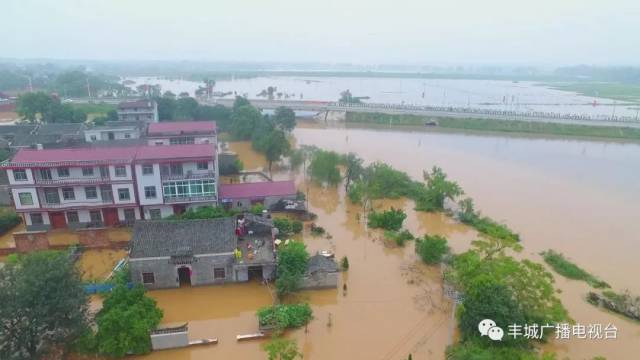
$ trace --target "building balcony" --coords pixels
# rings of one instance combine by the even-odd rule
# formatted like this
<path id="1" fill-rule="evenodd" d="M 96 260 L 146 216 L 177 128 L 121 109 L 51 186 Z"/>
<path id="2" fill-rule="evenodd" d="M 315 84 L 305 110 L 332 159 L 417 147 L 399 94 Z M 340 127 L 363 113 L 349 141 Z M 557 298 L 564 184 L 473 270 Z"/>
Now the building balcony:
<path id="1" fill-rule="evenodd" d="M 78 184 L 76 185 L 91 184 L 101 184 L 108 183 L 116 181 L 111 179 L 107 176 L 103 177 L 90 177 L 68 178 L 46 179 L 35 177 L 35 185 L 71 185 Z"/>
<path id="2" fill-rule="evenodd" d="M 116 113 L 124 115 L 133 114 L 139 115 L 142 114 L 148 114 L 153 115 L 154 113 L 154 109 L 150 108 L 132 108 L 128 109 L 118 109 Z"/>
<path id="3" fill-rule="evenodd" d="M 96 199 L 92 200 L 80 200 L 76 201 L 72 200 L 67 200 L 59 202 L 48 202 L 44 201 L 41 203 L 41 207 L 47 209 L 59 209 L 81 207 L 98 207 L 110 205 L 114 205 L 115 203 L 113 199 Z"/>
<path id="4" fill-rule="evenodd" d="M 162 181 L 186 180 L 199 179 L 210 179 L 215 180 L 215 172 L 211 171 L 200 173 L 195 173 L 188 171 L 182 174 L 161 174 Z"/>
<path id="5" fill-rule="evenodd" d="M 212 202 L 217 201 L 217 195 L 200 195 L 198 196 L 186 196 L 164 197 L 164 202 L 167 204 L 187 203 L 198 202 Z"/>

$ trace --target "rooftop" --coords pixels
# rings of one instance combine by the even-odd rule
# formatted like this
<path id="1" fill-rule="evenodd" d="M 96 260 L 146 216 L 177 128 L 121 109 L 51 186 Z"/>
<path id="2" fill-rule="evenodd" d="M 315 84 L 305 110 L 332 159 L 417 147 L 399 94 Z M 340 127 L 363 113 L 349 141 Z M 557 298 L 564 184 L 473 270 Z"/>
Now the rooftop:
<path id="1" fill-rule="evenodd" d="M 205 121 L 189 121 L 167 122 L 153 123 L 149 125 L 148 132 L 148 136 L 169 135 L 192 134 L 208 134 L 215 133 L 216 129 L 216 121 L 207 120 Z"/>
<path id="2" fill-rule="evenodd" d="M 151 109 L 153 106 L 153 101 L 149 100 L 135 100 L 137 101 L 122 102 L 118 104 L 118 108 L 121 109 L 144 108 L 148 108 Z"/>
<path id="3" fill-rule="evenodd" d="M 22 164 L 39 164 L 43 165 L 57 163 L 118 162 L 131 163 L 135 160 L 192 159 L 213 158 L 215 151 L 214 145 L 208 144 L 188 144 L 186 145 L 158 146 L 140 145 L 142 146 L 117 146 L 47 149 L 38 150 L 34 149 L 20 149 L 16 154 L 8 165 L 11 166 L 19 166 Z"/>
<path id="4" fill-rule="evenodd" d="M 216 150 L 214 145 L 210 144 L 184 144 L 182 145 L 160 146 L 143 146 L 139 147 L 136 157 L 136 160 L 158 160 L 177 159 L 200 158 L 213 158 Z"/>
<path id="5" fill-rule="evenodd" d="M 135 258 L 194 255 L 203 254 L 228 253 L 232 252 L 236 249 L 237 241 L 235 234 L 235 217 L 225 218 L 181 221 L 163 220 L 155 220 L 137 221 L 134 226 L 131 244 L 130 257 Z"/>
<path id="6" fill-rule="evenodd" d="M 252 183 L 224 184 L 220 184 L 220 199 L 226 199 L 251 198 L 259 197 L 295 195 L 297 192 L 293 181 L 287 181 L 258 182 Z"/>
<path id="7" fill-rule="evenodd" d="M 307 267 L 307 273 L 312 274 L 319 271 L 326 272 L 337 272 L 338 270 L 337 265 L 334 260 L 319 254 L 310 257 Z"/>

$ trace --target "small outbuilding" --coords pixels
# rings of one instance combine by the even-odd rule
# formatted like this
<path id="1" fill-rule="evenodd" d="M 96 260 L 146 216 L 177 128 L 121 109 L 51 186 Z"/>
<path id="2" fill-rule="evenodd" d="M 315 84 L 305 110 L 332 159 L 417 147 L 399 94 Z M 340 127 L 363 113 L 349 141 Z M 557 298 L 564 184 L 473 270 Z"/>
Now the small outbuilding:
<path id="1" fill-rule="evenodd" d="M 337 288 L 338 284 L 338 279 L 339 273 L 337 265 L 334 260 L 323 255 L 318 254 L 311 257 L 308 262 L 307 271 L 303 279 L 302 288 L 307 289 Z"/>

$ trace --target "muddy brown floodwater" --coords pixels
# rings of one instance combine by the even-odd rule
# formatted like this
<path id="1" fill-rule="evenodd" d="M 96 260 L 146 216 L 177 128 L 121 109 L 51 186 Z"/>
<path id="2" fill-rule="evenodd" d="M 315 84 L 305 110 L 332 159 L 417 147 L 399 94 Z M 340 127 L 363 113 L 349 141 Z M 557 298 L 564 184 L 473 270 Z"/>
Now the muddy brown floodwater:
<path id="1" fill-rule="evenodd" d="M 639 180 L 640 145 L 585 141 L 363 129 L 323 128 L 299 128 L 294 131 L 296 143 L 316 146 L 341 152 L 355 151 L 367 161 L 383 161 L 419 179 L 424 169 L 438 164 L 475 199 L 479 209 L 492 217 L 505 222 L 521 234 L 524 247 L 523 255 L 541 262 L 538 251 L 553 248 L 566 254 L 577 263 L 608 282 L 616 289 L 628 288 L 640 294 L 640 285 L 634 278 L 640 267 L 635 259 L 640 222 L 635 221 L 640 211 L 640 184 Z M 449 338 L 451 304 L 442 298 L 440 269 L 422 265 L 415 256 L 411 242 L 404 248 L 390 247 L 381 242 L 379 232 L 367 230 L 360 220 L 359 207 L 348 203 L 342 187 L 326 189 L 306 182 L 302 174 L 295 177 L 299 189 L 308 193 L 310 210 L 318 215 L 317 224 L 325 228 L 332 237 L 312 237 L 306 229 L 303 238 L 311 252 L 333 249 L 338 257 L 349 256 L 350 270 L 342 275 L 339 290 L 304 291 L 298 296 L 312 305 L 315 318 L 307 328 L 289 332 L 287 336 L 296 339 L 306 359 L 404 359 L 411 352 L 414 359 L 442 359 Z M 236 343 L 235 335 L 256 331 L 255 309 L 272 303 L 271 291 L 259 283 L 149 291 L 164 311 L 163 323 L 190 322 L 190 339 L 217 337 L 221 342 L 217 345 L 155 352 L 139 359 L 266 359 L 260 341 Z M 556 277 L 561 299 L 578 323 L 614 323 L 618 328 L 618 340 L 575 340 L 551 343 L 544 348 L 576 360 L 601 355 L 611 359 L 633 358 L 640 350 L 640 325 L 595 308 L 584 301 L 583 296 L 589 289 L 587 284 Z M 408 213 L 406 227 L 415 234 L 433 233 L 447 236 L 454 251 L 464 251 L 477 236 L 475 231 L 441 214 L 416 213 L 410 200 L 399 199 L 375 202 L 377 208 L 400 207 Z M 247 168 L 265 167 L 264 158 L 252 151 L 249 143 L 231 143 L 230 148 L 237 152 Z M 284 172 L 273 175 L 280 179 L 291 176 Z M 347 284 L 347 292 L 343 295 L 342 284 Z"/>

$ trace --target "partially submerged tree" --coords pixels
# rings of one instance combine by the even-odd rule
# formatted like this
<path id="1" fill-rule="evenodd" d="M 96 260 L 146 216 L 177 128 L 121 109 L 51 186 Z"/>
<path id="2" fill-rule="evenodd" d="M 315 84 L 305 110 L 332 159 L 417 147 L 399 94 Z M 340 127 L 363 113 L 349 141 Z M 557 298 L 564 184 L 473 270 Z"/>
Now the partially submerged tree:
<path id="1" fill-rule="evenodd" d="M 58 353 L 82 335 L 88 328 L 87 319 L 88 299 L 82 287 L 82 281 L 78 268 L 65 252 L 42 251 L 19 256 L 16 261 L 7 262 L 0 272 L 0 358 L 9 360 L 18 359 L 49 359 L 52 353 Z"/>
<path id="2" fill-rule="evenodd" d="M 317 183 L 332 185 L 336 185 L 340 182 L 341 178 L 340 172 L 338 168 L 340 161 L 340 156 L 334 151 L 316 150 L 312 155 L 309 170 L 311 176 Z"/>
<path id="3" fill-rule="evenodd" d="M 290 132 L 295 128 L 296 124 L 296 119 L 295 112 L 291 108 L 280 106 L 275 111 L 273 116 L 273 120 L 277 128 L 286 132 Z"/>
<path id="4" fill-rule="evenodd" d="M 287 244 L 281 244 L 278 250 L 277 269 L 276 290 L 279 297 L 298 291 L 302 283 L 302 280 L 306 272 L 309 259 L 309 254 L 306 249 L 306 245 L 301 242 L 292 241 Z"/>
<path id="5" fill-rule="evenodd" d="M 290 360 L 301 359 L 303 358 L 302 354 L 298 351 L 296 341 L 280 337 L 274 337 L 268 342 L 262 345 L 265 352 L 267 352 L 268 358 L 270 360 Z"/>
<path id="6" fill-rule="evenodd" d="M 345 183 L 345 191 L 348 193 L 351 183 L 356 181 L 360 179 L 364 173 L 363 160 L 354 153 L 351 152 L 345 155 L 342 155 L 341 162 L 345 168 L 345 177 L 344 175 Z"/>

